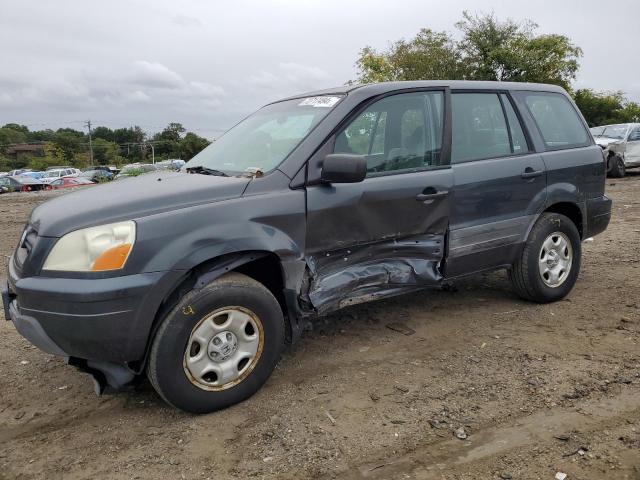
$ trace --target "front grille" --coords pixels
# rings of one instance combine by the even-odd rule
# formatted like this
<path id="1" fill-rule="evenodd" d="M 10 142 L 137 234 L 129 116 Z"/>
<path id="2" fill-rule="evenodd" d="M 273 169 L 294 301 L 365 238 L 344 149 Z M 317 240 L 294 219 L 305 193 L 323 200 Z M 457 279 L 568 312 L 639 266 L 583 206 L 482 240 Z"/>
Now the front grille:
<path id="1" fill-rule="evenodd" d="M 38 233 L 34 228 L 29 225 L 27 225 L 24 230 L 20 240 L 16 254 L 17 263 L 19 267 L 21 267 L 33 249 L 37 240 Z"/>

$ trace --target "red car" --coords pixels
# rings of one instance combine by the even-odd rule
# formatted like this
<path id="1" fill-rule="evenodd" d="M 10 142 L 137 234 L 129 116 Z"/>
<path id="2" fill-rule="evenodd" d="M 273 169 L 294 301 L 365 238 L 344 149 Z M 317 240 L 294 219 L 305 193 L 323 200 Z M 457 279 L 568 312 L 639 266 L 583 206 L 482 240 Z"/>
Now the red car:
<path id="1" fill-rule="evenodd" d="M 52 182 L 45 187 L 48 190 L 68 188 L 73 187 L 91 185 L 95 183 L 90 180 L 82 177 L 64 177 L 59 179 Z"/>

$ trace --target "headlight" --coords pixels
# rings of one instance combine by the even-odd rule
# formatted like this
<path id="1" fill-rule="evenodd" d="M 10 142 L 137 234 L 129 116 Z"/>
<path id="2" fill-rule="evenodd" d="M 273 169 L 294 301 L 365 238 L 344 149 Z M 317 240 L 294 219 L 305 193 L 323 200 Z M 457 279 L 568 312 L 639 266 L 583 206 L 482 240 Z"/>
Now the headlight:
<path id="1" fill-rule="evenodd" d="M 44 263 L 43 270 L 70 271 L 102 271 L 117 270 L 123 268 L 135 241 L 136 227 L 134 221 L 128 221 L 77 230 L 65 235 L 57 241 Z"/>

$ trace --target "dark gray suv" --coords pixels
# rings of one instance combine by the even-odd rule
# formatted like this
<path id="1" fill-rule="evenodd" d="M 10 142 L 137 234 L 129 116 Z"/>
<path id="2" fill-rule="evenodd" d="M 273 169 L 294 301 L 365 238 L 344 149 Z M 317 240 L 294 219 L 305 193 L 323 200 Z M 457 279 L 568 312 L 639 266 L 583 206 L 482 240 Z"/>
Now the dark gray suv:
<path id="1" fill-rule="evenodd" d="M 516 293 L 529 301 L 551 302 L 567 296 L 579 276 L 582 240 L 604 231 L 610 219 L 611 202 L 605 195 L 605 161 L 580 114 L 564 90 L 555 86 L 517 83 L 426 81 L 353 86 L 300 95 L 267 105 L 237 125 L 195 157 L 179 172 L 159 172 L 57 197 L 34 210 L 9 265 L 8 288 L 3 294 L 6 316 L 23 336 L 46 352 L 67 357 L 70 363 L 93 375 L 97 389 L 121 388 L 145 374 L 165 401 L 188 412 L 208 412 L 239 402 L 257 391 L 273 371 L 285 343 L 297 340 L 305 320 L 346 306 L 444 284 L 467 274 L 507 268 Z"/>

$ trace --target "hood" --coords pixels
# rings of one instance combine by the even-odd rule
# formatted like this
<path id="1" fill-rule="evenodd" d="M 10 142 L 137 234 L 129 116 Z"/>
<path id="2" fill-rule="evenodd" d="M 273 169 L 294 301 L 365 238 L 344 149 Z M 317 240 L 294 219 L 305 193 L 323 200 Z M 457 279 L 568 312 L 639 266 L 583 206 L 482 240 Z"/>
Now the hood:
<path id="1" fill-rule="evenodd" d="M 594 139 L 597 145 L 602 146 L 607 146 L 614 143 L 618 143 L 622 141 L 621 140 L 604 136 L 600 137 L 595 137 Z"/>
<path id="2" fill-rule="evenodd" d="M 225 177 L 169 172 L 155 172 L 88 188 L 53 199 L 39 206 L 33 211 L 30 222 L 41 236 L 58 237 L 77 229 L 92 226 L 139 218 L 157 213 L 240 197 L 251 179 L 242 177 Z"/>

